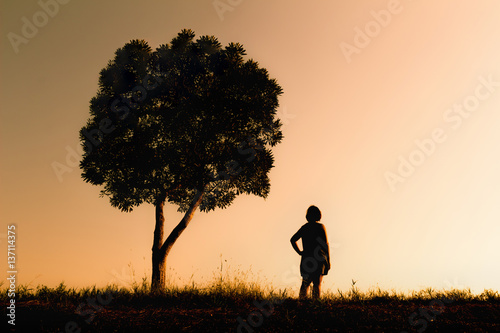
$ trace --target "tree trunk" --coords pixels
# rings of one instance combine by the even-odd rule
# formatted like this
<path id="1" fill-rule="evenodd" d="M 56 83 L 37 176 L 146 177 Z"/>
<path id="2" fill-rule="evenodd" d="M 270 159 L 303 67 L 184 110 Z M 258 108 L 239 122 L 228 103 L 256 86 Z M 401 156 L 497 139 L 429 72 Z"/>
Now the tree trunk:
<path id="1" fill-rule="evenodd" d="M 161 291 L 165 289 L 166 277 L 166 255 L 162 256 L 158 251 L 153 250 L 152 261 L 152 276 L 151 289 L 153 292 L 157 292 Z"/>
<path id="2" fill-rule="evenodd" d="M 156 202 L 156 221 L 154 233 L 154 237 L 152 251 L 152 273 L 151 290 L 154 292 L 160 292 L 165 289 L 166 277 L 166 258 L 172 247 L 175 242 L 188 225 L 194 215 L 194 213 L 201 202 L 203 197 L 203 192 L 198 191 L 195 195 L 194 200 L 182 219 L 179 223 L 172 231 L 165 241 L 163 243 L 164 227 L 164 217 L 163 210 L 166 197 L 163 197 Z"/>
<path id="3" fill-rule="evenodd" d="M 155 217 L 156 221 L 155 226 L 153 243 L 152 252 L 152 276 L 151 287 L 152 291 L 158 291 L 164 288 L 166 280 L 166 256 L 161 256 L 161 247 L 163 239 L 164 229 L 164 218 L 163 209 L 166 197 L 163 197 L 156 201 L 155 210 Z"/>

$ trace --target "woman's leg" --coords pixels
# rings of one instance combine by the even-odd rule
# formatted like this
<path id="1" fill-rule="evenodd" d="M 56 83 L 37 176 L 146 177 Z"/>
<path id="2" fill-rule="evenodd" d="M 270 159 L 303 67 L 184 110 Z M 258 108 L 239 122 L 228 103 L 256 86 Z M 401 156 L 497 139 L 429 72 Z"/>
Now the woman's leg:
<path id="1" fill-rule="evenodd" d="M 307 278 L 303 277 L 303 278 L 299 294 L 299 299 L 303 299 L 307 298 L 308 290 L 311 283 L 312 282 L 310 278 Z"/>
<path id="2" fill-rule="evenodd" d="M 312 295 L 313 299 L 318 299 L 320 296 L 320 287 L 322 279 L 322 275 L 321 275 L 314 277 L 313 280 L 312 279 L 313 285 Z"/>

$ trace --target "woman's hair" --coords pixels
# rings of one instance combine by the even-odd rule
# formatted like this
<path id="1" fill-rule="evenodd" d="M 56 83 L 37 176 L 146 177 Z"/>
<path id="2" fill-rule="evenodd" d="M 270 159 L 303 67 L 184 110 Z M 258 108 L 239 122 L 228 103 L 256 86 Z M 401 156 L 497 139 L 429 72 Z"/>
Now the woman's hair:
<path id="1" fill-rule="evenodd" d="M 321 213 L 318 207 L 311 205 L 308 209 L 306 215 L 306 220 L 309 222 L 316 222 L 321 220 Z"/>

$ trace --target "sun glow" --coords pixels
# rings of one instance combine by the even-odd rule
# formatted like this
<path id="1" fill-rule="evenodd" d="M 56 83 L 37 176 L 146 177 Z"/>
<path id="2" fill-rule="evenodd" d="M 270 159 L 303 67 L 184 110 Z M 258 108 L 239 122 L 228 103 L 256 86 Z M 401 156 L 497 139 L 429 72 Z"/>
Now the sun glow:
<path id="1" fill-rule="evenodd" d="M 146 204 L 127 214 L 111 207 L 107 198 L 99 198 L 99 189 L 83 182 L 78 167 L 78 131 L 89 117 L 89 99 L 96 94 L 98 73 L 124 44 L 134 38 L 145 38 L 153 48 L 169 41 L 183 28 L 192 28 L 197 35 L 215 35 L 223 45 L 239 41 L 247 51 L 247 57 L 256 60 L 284 89 L 278 112 L 283 124 L 284 141 L 274 149 L 275 167 L 270 171 L 271 191 L 266 199 L 241 194 L 229 208 L 205 214 L 197 211 L 192 222 L 176 243 L 167 260 L 169 278 L 178 283 L 210 281 L 220 265 L 221 257 L 237 269 L 250 270 L 279 288 L 300 287 L 299 260 L 288 240 L 305 221 L 306 208 L 313 204 L 321 209 L 331 248 L 332 268 L 324 280 L 324 289 L 349 290 L 353 278 L 362 291 L 377 285 L 383 289 L 416 290 L 430 286 L 437 289 L 464 286 L 479 292 L 486 288 L 500 289 L 499 205 L 500 193 L 499 158 L 500 84 L 499 2 L 491 0 L 478 3 L 447 1 L 438 2 L 376 1 L 361 4 L 344 2 L 242 2 L 231 11 L 217 12 L 210 1 L 151 4 L 126 1 L 119 3 L 69 2 L 31 37 L 23 37 L 23 16 L 30 20 L 40 9 L 36 2 L 4 4 L 2 17 L 5 33 L 13 32 L 28 40 L 14 49 L 9 39 L 5 37 L 2 61 L 1 192 L 2 235 L 6 235 L 7 225 L 16 224 L 18 231 L 19 277 L 21 284 L 57 286 L 63 280 L 70 286 L 102 285 L 150 276 L 155 207 Z M 170 203 L 165 209 L 167 233 L 183 218 Z M 345 52 L 347 44 L 358 49 L 347 56 Z"/>

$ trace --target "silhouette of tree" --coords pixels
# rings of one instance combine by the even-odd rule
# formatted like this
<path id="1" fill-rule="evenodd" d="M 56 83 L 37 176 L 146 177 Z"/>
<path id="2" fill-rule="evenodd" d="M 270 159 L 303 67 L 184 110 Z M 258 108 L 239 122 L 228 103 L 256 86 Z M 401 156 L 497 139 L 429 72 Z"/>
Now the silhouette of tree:
<path id="1" fill-rule="evenodd" d="M 168 44 L 160 45 L 154 52 L 145 40 L 133 40 L 117 50 L 114 57 L 100 73 L 98 93 L 90 100 L 90 117 L 79 133 L 85 153 L 80 164 L 83 179 L 90 184 L 102 186 L 101 196 L 109 196 L 111 205 L 127 212 L 143 203 L 155 204 L 156 216 L 152 254 L 152 290 L 157 291 L 165 287 L 166 260 L 172 246 L 189 223 L 198 207 L 205 212 L 218 208 L 227 208 L 240 193 L 253 194 L 265 198 L 270 190 L 269 172 L 274 162 L 271 148 L 282 141 L 281 122 L 276 117 L 278 97 L 283 91 L 274 78 L 269 78 L 268 72 L 252 60 L 244 60 L 245 50 L 239 43 L 230 43 L 224 49 L 214 36 L 203 36 L 194 41 L 195 33 L 190 30 L 183 30 Z M 178 210 L 186 214 L 164 241 L 164 219 L 163 209 L 166 202 L 178 205 Z"/>

